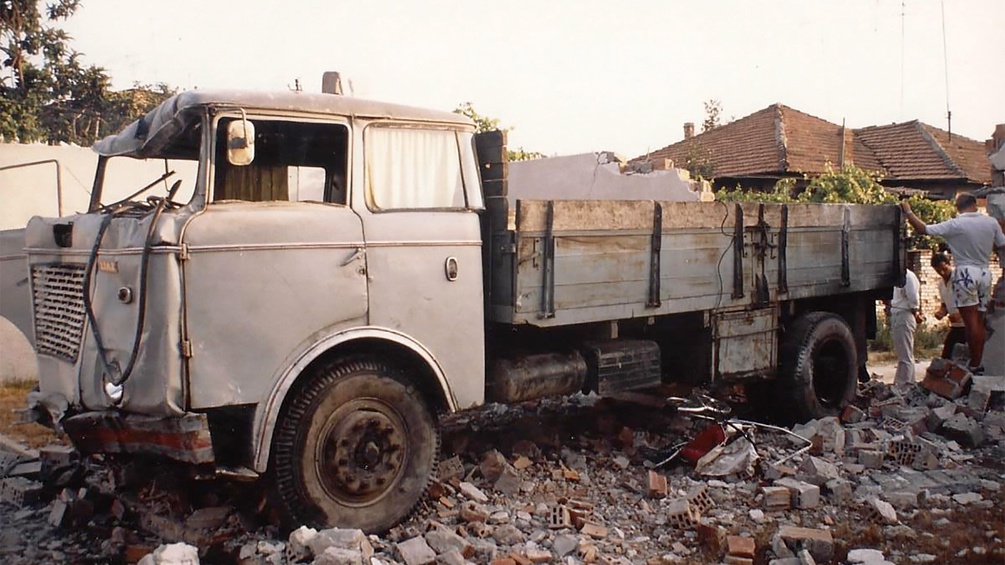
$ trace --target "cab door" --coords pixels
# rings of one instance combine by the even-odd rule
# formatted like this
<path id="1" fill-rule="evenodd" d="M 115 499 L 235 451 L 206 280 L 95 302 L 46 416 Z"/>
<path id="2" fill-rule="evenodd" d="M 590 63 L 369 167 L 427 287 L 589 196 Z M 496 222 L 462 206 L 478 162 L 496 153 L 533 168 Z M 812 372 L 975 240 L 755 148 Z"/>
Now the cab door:
<path id="1" fill-rule="evenodd" d="M 222 122 L 214 160 L 212 193 L 205 210 L 193 218 L 186 227 L 183 241 L 188 259 L 184 260 L 185 312 L 191 407 L 195 408 L 257 402 L 271 390 L 275 378 L 318 339 L 345 327 L 365 325 L 367 310 L 365 251 L 361 218 L 346 204 L 345 181 L 351 135 L 346 123 L 251 117 L 255 133 L 255 155 L 252 164 L 238 167 L 227 162 Z"/>
<path id="2" fill-rule="evenodd" d="M 366 240 L 370 324 L 400 332 L 421 345 L 431 354 L 447 379 L 455 402 L 462 408 L 482 403 L 484 396 L 484 333 L 481 243 L 478 212 L 482 204 L 470 133 L 427 125 L 371 123 L 363 131 L 362 166 L 363 182 L 355 183 L 354 206 L 362 218 Z"/>

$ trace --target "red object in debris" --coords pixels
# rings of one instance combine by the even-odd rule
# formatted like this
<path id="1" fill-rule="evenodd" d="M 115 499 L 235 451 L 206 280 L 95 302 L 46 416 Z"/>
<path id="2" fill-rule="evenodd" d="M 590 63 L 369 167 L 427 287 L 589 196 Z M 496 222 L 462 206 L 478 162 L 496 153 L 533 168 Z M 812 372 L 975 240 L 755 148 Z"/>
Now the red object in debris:
<path id="1" fill-rule="evenodd" d="M 726 437 L 724 429 L 718 423 L 707 427 L 703 430 L 682 449 L 681 453 L 681 457 L 693 465 L 702 457 L 710 451 L 724 442 Z"/>

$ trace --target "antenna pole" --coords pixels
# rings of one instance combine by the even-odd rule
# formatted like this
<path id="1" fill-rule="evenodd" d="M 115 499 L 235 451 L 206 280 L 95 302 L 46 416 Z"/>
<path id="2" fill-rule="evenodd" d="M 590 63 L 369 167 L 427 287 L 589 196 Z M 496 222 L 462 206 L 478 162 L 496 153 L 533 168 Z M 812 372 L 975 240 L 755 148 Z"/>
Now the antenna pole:
<path id="1" fill-rule="evenodd" d="M 949 135 L 949 140 L 952 141 L 951 116 L 949 92 L 948 61 L 947 36 L 946 31 L 945 8 L 944 0 L 942 0 L 941 4 L 942 26 L 944 53 L 945 81 L 946 95 L 947 119 L 947 127 Z"/>

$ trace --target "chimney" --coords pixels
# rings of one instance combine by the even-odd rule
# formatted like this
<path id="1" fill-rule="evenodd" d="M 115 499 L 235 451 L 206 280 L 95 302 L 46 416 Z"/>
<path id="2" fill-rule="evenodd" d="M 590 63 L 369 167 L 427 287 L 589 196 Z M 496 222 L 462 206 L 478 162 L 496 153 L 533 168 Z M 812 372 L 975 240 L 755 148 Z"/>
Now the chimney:
<path id="1" fill-rule="evenodd" d="M 333 71 L 323 72 L 322 81 L 322 93 L 338 95 L 342 95 L 343 91 L 340 73 Z"/>
<path id="2" fill-rule="evenodd" d="M 684 140 L 690 139 L 694 137 L 694 132 L 695 124 L 692 122 L 685 122 L 683 126 L 684 128 Z"/>

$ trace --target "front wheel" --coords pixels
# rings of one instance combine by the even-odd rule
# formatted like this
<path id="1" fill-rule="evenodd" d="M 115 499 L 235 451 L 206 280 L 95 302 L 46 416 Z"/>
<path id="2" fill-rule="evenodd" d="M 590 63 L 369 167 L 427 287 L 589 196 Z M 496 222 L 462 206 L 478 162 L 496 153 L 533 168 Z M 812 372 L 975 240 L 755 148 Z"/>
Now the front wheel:
<path id="1" fill-rule="evenodd" d="M 390 365 L 368 358 L 341 361 L 322 368 L 308 384 L 295 394 L 281 415 L 274 438 L 272 469 L 274 488 L 291 526 L 358 528 L 369 533 L 379 533 L 387 530 L 405 518 L 425 494 L 439 458 L 439 433 L 433 415 L 419 391 L 406 381 L 403 374 Z"/>
<path id="2" fill-rule="evenodd" d="M 838 415 L 854 398 L 858 373 L 857 352 L 853 333 L 843 318 L 834 314 L 822 312 L 814 312 L 803 315 L 786 330 L 780 349 L 780 372 L 777 392 L 788 412 L 781 415 L 782 420 L 804 422 L 809 420 Z"/>

